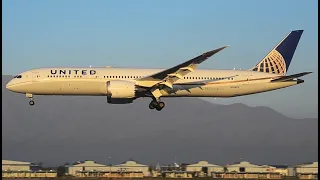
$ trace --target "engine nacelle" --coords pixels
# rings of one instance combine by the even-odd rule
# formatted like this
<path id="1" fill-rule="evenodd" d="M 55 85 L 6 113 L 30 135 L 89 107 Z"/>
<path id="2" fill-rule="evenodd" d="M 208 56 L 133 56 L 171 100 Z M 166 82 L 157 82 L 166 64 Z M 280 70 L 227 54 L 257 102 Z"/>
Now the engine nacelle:
<path id="1" fill-rule="evenodd" d="M 118 80 L 113 80 L 111 81 L 107 81 L 106 85 L 107 95 L 107 102 L 113 104 L 123 104 L 132 103 L 136 96 L 135 95 L 135 86 L 134 82 Z"/>

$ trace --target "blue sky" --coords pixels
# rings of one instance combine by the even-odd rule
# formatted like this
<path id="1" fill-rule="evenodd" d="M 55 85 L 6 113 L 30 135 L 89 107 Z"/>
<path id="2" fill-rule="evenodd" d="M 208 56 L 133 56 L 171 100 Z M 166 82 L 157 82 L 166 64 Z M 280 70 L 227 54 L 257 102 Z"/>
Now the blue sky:
<path id="1" fill-rule="evenodd" d="M 290 74 L 305 71 L 313 71 L 314 73 L 305 77 L 306 82 L 301 85 L 272 92 L 250 96 L 228 99 L 208 99 L 212 101 L 224 104 L 239 102 L 254 106 L 260 105 L 271 107 L 291 117 L 317 117 L 318 66 L 318 18 L 317 13 L 318 2 L 314 0 L 305 1 L 301 0 L 261 1 L 247 0 L 243 1 L 229 0 L 220 1 L 208 0 L 174 0 L 151 1 L 143 0 L 132 1 L 126 0 L 67 0 L 44 1 L 38 0 L 3 0 L 2 49 L 2 68 L 3 74 L 15 74 L 33 68 L 43 67 L 64 66 L 68 67 L 77 66 L 81 67 L 110 65 L 118 67 L 155 67 L 168 68 L 198 55 L 206 51 L 226 45 L 231 46 L 204 63 L 199 68 L 222 69 L 242 68 L 247 69 L 253 66 L 288 33 L 292 30 L 305 29 L 288 72 Z"/>

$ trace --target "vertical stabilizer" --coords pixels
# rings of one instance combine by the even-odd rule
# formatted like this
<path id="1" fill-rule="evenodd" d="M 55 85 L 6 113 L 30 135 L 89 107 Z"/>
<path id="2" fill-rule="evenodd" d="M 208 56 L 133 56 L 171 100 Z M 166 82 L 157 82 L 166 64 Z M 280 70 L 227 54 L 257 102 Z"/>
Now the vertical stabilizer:
<path id="1" fill-rule="evenodd" d="M 249 70 L 256 71 L 270 73 L 282 75 L 285 75 L 288 70 L 290 64 L 295 51 L 298 44 L 301 36 L 303 32 L 303 30 L 297 30 L 290 32 L 287 36 L 274 47 L 256 66 Z"/>

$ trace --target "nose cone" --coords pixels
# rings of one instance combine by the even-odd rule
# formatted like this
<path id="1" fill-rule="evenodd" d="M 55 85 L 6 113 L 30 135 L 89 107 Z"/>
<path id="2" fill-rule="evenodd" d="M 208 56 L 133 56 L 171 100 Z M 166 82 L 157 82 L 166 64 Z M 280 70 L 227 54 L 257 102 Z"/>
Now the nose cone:
<path id="1" fill-rule="evenodd" d="M 10 81 L 6 84 L 6 89 L 11 90 L 9 91 L 14 91 L 13 86 L 12 80 Z"/>

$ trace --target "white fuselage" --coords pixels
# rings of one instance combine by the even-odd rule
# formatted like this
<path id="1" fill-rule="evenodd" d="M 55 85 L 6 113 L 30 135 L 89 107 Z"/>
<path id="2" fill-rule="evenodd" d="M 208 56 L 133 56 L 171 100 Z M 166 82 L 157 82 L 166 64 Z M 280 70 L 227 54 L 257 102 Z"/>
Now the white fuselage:
<path id="1" fill-rule="evenodd" d="M 107 96 L 106 82 L 111 81 L 129 82 L 134 84 L 138 78 L 154 74 L 164 69 L 144 69 L 122 68 L 108 68 L 104 67 L 102 68 L 43 68 L 31 70 L 20 74 L 22 78 L 14 78 L 6 86 L 9 90 L 20 93 L 39 95 L 75 95 L 98 96 Z M 162 90 L 162 97 L 231 97 L 259 93 L 295 85 L 298 82 L 294 80 L 282 82 L 270 82 L 272 78 L 278 77 L 280 75 L 268 73 L 252 71 L 230 70 L 210 70 L 199 69 L 188 74 L 174 83 L 173 89 L 168 92 Z M 211 81 L 204 85 L 194 84 L 189 83 L 198 81 Z"/>

